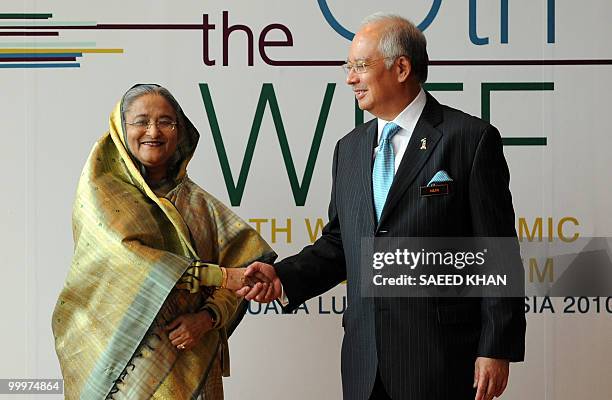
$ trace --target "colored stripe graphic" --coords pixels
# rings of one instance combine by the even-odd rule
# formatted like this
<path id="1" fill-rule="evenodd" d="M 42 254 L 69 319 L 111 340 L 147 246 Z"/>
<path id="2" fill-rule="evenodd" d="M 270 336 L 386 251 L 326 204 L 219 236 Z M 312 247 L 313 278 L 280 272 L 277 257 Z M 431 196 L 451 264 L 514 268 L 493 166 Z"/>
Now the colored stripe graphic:
<path id="1" fill-rule="evenodd" d="M 0 59 L 6 58 L 17 57 L 34 57 L 32 58 L 41 57 L 81 57 L 83 53 L 72 52 L 74 53 L 4 53 L 0 54 Z"/>
<path id="2" fill-rule="evenodd" d="M 64 47 L 79 48 L 96 47 L 96 42 L 0 42 L 0 48 L 24 48 L 53 47 L 57 47 L 60 45 Z"/>
<path id="3" fill-rule="evenodd" d="M 80 63 L 69 63 L 75 61 L 85 53 L 112 54 L 121 54 L 125 50 L 118 48 L 95 48 L 96 42 L 74 42 L 70 43 L 64 42 L 30 42 L 24 43 L 13 42 L 9 43 L 0 43 L 0 68 L 80 68 Z M 98 29 L 96 21 L 48 21 L 53 17 L 53 13 L 0 13 L 0 37 L 59 37 L 59 29 Z"/>
<path id="4" fill-rule="evenodd" d="M 82 23 L 78 22 L 71 22 L 64 25 L 58 21 L 59 25 L 41 24 L 32 23 L 28 25 L 16 25 L 10 26 L 0 23 L 0 29 L 25 29 L 30 30 L 51 28 L 62 30 L 204 30 L 204 24 L 97 24 L 93 22 Z M 546 60 L 431 60 L 429 66 L 567 66 L 578 65 L 582 66 L 593 65 L 612 65 L 612 59 L 554 60 Z M 275 60 L 269 59 L 265 61 L 274 66 L 339 66 L 343 64 L 344 60 Z M 430 13 L 436 12 L 438 4 L 434 0 Z M 123 49 L 114 49 L 101 52 L 122 53 Z M 342 34 L 352 37 L 352 32 L 345 30 Z M 427 25 L 429 13 L 423 23 Z M 338 23 L 337 29 L 342 28 Z"/>
<path id="5" fill-rule="evenodd" d="M 113 30 L 117 29 L 130 30 L 204 30 L 204 24 L 98 24 L 94 22 L 75 22 L 39 23 L 34 23 L 15 25 L 10 25 L 15 23 L 0 22 L 0 29 L 44 29 L 49 28 L 71 30 Z"/>
<path id="6" fill-rule="evenodd" d="M 543 59 L 541 60 L 444 60 L 430 61 L 429 66 L 560 66 L 583 65 L 612 65 L 612 59 L 568 59 L 562 60 Z"/>
<path id="7" fill-rule="evenodd" d="M 52 18 L 52 14 L 50 13 L 0 13 L 0 19 L 47 19 Z"/>
<path id="8" fill-rule="evenodd" d="M 29 62 L 52 61 L 76 61 L 76 57 L 59 57 L 55 56 L 55 57 L 50 56 L 42 57 L 35 57 L 25 56 L 23 57 L 0 57 L 0 62 Z"/>
<path id="9" fill-rule="evenodd" d="M 118 54 L 123 53 L 123 49 L 113 48 L 98 49 L 95 42 L 39 42 L 18 43 L 18 42 L 0 43 L 0 68 L 80 68 L 80 63 L 71 63 L 65 61 L 75 61 L 85 53 L 109 54 L 113 53 Z M 57 29 L 73 29 L 96 28 L 97 23 L 93 21 L 46 21 L 53 17 L 53 13 L 0 13 L 0 36 L 59 36 Z M 19 32 L 7 32 L 7 30 L 18 30 L 24 30 Z M 7 21 L 9 20 L 21 20 L 19 21 Z"/>
<path id="10" fill-rule="evenodd" d="M 61 30 L 204 30 L 204 24 L 98 24 L 94 22 L 76 22 L 72 21 L 66 22 L 31 21 L 20 23 L 14 22 L 0 22 L 0 29 L 17 29 L 34 30 L 51 28 Z M 430 60 L 430 66 L 535 66 L 608 65 L 612 65 L 612 59 L 556 60 L 547 60 Z M 267 63 L 274 66 L 338 66 L 343 64 L 344 60 L 278 60 L 266 59 Z M 318 0 L 319 5 L 328 23 L 345 38 L 352 38 L 353 33 L 342 27 L 332 14 L 325 0 Z M 419 28 L 424 31 L 439 12 L 441 0 L 432 0 L 432 4 L 428 13 L 424 20 L 419 24 Z M 51 17 L 52 14 L 1 14 L 6 19 L 12 16 L 18 16 L 25 19 L 25 15 L 30 17 L 38 15 L 38 19 Z M 102 52 L 117 53 L 124 52 L 108 50 Z"/>
<path id="11" fill-rule="evenodd" d="M 0 36 L 59 36 L 59 32 L 40 32 L 27 31 L 23 32 L 0 32 Z"/>
<path id="12" fill-rule="evenodd" d="M 0 21 L 0 28 L 5 29 L 37 29 L 49 27 L 70 26 L 95 26 L 97 22 L 93 21 L 25 21 L 21 21 L 17 23 L 13 21 L 9 22 Z"/>
<path id="13" fill-rule="evenodd" d="M 9 62 L 39 62 L 43 61 L 52 62 L 59 62 L 76 61 L 76 57 L 82 57 L 82 53 L 12 53 L 5 53 L 0 55 L 0 63 Z"/>
<path id="14" fill-rule="evenodd" d="M 80 63 L 71 62 L 82 56 L 84 52 L 95 53 L 122 53 L 123 49 L 93 49 L 88 47 L 95 47 L 95 42 L 75 42 L 71 43 L 51 42 L 38 43 L 34 42 L 13 42 L 9 43 L 0 43 L 0 68 L 9 69 L 35 69 L 80 68 Z M 58 37 L 60 33 L 53 28 L 54 26 L 95 25 L 95 22 L 82 22 L 45 21 L 53 17 L 53 13 L 0 13 L 0 37 Z M 8 31 L 4 29 L 24 29 L 24 31 Z M 19 25 L 24 28 L 12 28 Z M 21 20 L 19 21 L 7 21 L 5 20 Z M 31 30 L 33 28 L 38 30 Z"/>
<path id="15" fill-rule="evenodd" d="M 28 69 L 43 68 L 79 68 L 81 64 L 77 63 L 51 63 L 47 64 L 0 64 L 0 69 L 5 68 L 12 68 L 17 69 L 24 68 Z"/>
<path id="16" fill-rule="evenodd" d="M 585 66 L 608 65 L 612 65 L 612 59 L 570 59 L 564 60 L 544 59 L 542 60 L 430 60 L 429 66 L 436 67 L 450 67 L 473 66 L 565 66 Z M 330 61 L 294 60 L 272 60 L 268 58 L 263 58 L 267 63 L 274 66 L 340 66 L 346 62 L 342 60 Z"/>
<path id="17" fill-rule="evenodd" d="M 50 48 L 46 49 L 34 49 L 12 48 L 1 48 L 0 53 L 30 54 L 31 53 L 54 53 L 52 54 L 61 53 L 123 53 L 123 49 L 117 48 L 62 48 L 58 48 L 54 49 Z"/>

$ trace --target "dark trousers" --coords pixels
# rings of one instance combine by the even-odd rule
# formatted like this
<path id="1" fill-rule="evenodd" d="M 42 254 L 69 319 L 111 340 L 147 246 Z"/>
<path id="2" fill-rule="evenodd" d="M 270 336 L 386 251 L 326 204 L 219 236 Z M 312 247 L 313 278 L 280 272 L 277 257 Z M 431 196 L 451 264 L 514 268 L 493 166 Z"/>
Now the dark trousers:
<path id="1" fill-rule="evenodd" d="M 386 391 L 383 384 L 378 370 L 377 371 L 376 377 L 373 389 L 371 394 L 369 400 L 392 400 L 391 398 Z"/>

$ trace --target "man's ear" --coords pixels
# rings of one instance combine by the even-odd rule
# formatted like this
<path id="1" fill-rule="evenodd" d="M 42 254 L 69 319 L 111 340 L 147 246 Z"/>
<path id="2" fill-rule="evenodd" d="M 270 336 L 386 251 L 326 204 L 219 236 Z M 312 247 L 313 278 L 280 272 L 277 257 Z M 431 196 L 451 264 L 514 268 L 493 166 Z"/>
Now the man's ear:
<path id="1" fill-rule="evenodd" d="M 405 56 L 398 57 L 396 66 L 398 73 L 398 77 L 397 75 L 398 82 L 405 83 L 411 75 L 411 63 L 409 59 Z"/>

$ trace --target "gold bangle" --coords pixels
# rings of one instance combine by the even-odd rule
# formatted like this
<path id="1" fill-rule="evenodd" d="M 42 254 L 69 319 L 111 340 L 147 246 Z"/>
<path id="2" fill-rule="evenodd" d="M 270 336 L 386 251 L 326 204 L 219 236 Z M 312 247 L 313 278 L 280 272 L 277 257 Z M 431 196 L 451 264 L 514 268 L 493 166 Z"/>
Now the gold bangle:
<path id="1" fill-rule="evenodd" d="M 222 279 L 221 288 L 227 288 L 227 283 L 228 277 L 226 268 L 220 266 L 222 274 Z"/>

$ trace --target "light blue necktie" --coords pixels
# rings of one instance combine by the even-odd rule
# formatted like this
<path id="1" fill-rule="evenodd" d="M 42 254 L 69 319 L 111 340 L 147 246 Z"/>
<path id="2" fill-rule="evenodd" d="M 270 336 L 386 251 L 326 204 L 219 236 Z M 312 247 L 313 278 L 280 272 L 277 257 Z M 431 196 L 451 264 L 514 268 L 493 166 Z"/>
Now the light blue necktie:
<path id="1" fill-rule="evenodd" d="M 395 157 L 393 148 L 391 142 L 392 137 L 400 130 L 400 126 L 392 122 L 388 122 L 383 128 L 377 153 L 375 158 L 372 175 L 372 182 L 374 203 L 376 214 L 376 222 L 379 222 L 385 202 L 393 180 L 395 169 Z"/>

